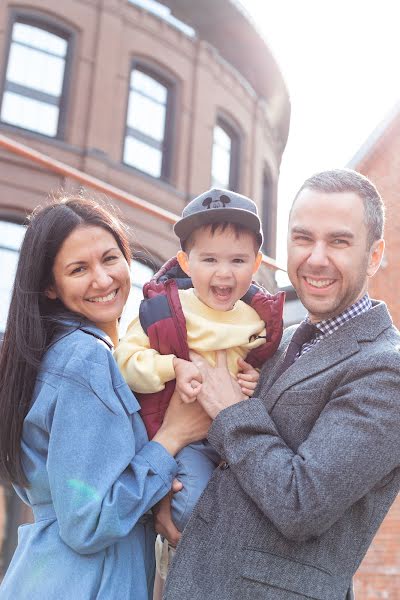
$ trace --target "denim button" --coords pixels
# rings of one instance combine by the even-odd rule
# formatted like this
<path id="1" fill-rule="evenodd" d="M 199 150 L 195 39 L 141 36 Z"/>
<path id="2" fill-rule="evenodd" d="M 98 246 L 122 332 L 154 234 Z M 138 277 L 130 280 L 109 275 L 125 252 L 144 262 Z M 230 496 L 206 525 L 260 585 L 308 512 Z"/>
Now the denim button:
<path id="1" fill-rule="evenodd" d="M 229 464 L 225 461 L 223 461 L 220 466 L 221 470 L 225 470 L 229 468 Z"/>

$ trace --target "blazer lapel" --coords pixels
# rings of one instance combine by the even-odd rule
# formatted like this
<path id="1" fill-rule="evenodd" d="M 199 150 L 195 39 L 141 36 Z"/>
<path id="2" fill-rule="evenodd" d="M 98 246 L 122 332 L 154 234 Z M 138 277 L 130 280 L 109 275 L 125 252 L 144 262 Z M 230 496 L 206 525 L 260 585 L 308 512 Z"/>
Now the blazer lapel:
<path id="1" fill-rule="evenodd" d="M 332 335 L 319 342 L 314 348 L 297 359 L 274 383 L 271 389 L 271 396 L 272 406 L 267 408 L 270 410 L 283 392 L 299 382 L 308 379 L 342 361 L 359 351 L 359 345 L 357 339 L 353 336 L 339 334 L 339 335 L 332 334 Z"/>
<path id="2" fill-rule="evenodd" d="M 375 339 L 385 329 L 391 326 L 392 322 L 384 303 L 374 303 L 372 309 L 365 313 L 348 321 L 336 331 L 317 343 L 314 348 L 297 359 L 278 379 L 274 380 L 275 375 L 284 359 L 284 350 L 273 365 L 269 378 L 270 386 L 268 394 L 263 398 L 269 413 L 283 392 L 300 382 L 311 378 L 317 374 L 350 357 L 359 351 L 359 342 Z M 290 336 L 284 342 L 289 344 Z"/>

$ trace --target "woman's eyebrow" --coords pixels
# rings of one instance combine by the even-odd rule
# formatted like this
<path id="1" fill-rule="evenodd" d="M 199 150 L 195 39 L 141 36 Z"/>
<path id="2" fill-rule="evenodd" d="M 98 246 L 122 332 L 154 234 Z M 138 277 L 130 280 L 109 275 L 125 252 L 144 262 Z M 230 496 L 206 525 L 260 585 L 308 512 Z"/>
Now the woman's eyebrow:
<path id="1" fill-rule="evenodd" d="M 67 269 L 73 265 L 79 265 L 86 264 L 87 261 L 83 260 L 76 260 L 69 263 L 66 266 Z M 107 254 L 112 251 L 119 251 L 119 248 L 117 247 L 112 247 L 103 252 L 102 257 L 102 258 Z"/>

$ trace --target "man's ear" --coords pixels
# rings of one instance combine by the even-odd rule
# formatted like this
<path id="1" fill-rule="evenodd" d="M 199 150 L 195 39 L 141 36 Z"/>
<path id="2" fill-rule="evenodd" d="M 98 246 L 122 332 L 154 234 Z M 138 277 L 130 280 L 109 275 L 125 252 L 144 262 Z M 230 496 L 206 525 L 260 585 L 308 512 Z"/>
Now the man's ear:
<path id="1" fill-rule="evenodd" d="M 369 252 L 369 258 L 367 270 L 367 274 L 370 278 L 375 275 L 379 268 L 381 263 L 385 247 L 385 243 L 383 239 L 374 241 Z"/>
<path id="2" fill-rule="evenodd" d="M 259 268 L 262 260 L 262 256 L 263 256 L 261 252 L 258 252 L 256 259 L 254 263 L 253 272 L 253 274 L 255 274 Z"/>
<path id="3" fill-rule="evenodd" d="M 179 250 L 176 256 L 179 264 L 179 265 L 184 272 L 189 276 L 190 276 L 189 260 L 187 253 L 182 250 Z"/>
<path id="4" fill-rule="evenodd" d="M 52 285 L 48 287 L 44 292 L 45 295 L 48 299 L 55 300 L 57 299 L 57 294 L 53 286 Z"/>

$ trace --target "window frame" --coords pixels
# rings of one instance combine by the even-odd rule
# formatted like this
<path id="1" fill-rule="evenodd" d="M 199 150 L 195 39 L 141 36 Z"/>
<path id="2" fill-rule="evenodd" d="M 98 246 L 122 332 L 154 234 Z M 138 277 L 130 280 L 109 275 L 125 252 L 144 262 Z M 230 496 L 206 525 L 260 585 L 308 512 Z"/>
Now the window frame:
<path id="1" fill-rule="evenodd" d="M 6 37 L 5 60 L 0 86 L 0 111 L 3 103 L 3 100 L 7 85 L 7 73 L 10 55 L 13 33 L 14 24 L 20 23 L 41 29 L 59 37 L 63 39 L 67 42 L 67 49 L 65 57 L 64 75 L 59 104 L 57 105 L 59 110 L 57 127 L 57 131 L 54 136 L 31 129 L 15 124 L 9 123 L 0 119 L 0 126 L 17 130 L 21 132 L 29 132 L 30 135 L 35 135 L 48 140 L 65 140 L 71 83 L 71 74 L 74 49 L 76 42 L 76 32 L 70 27 L 55 17 L 43 14 L 38 11 L 23 10 L 11 9 L 9 18 L 8 33 Z"/>
<path id="2" fill-rule="evenodd" d="M 128 86 L 126 98 L 126 104 L 124 130 L 124 135 L 122 147 L 122 156 L 121 161 L 123 165 L 131 169 L 154 180 L 168 183 L 172 183 L 172 172 L 173 158 L 175 147 L 175 130 L 176 120 L 177 90 L 178 86 L 176 78 L 171 75 L 161 68 L 145 60 L 135 58 L 131 61 L 128 79 Z M 161 145 L 161 172 L 159 177 L 155 176 L 143 170 L 136 166 L 125 161 L 124 156 L 125 143 L 130 129 L 128 125 L 128 115 L 130 95 L 132 90 L 130 83 L 132 74 L 136 69 L 151 78 L 158 83 L 166 88 L 167 92 L 167 100 L 165 106 L 165 112 L 164 135 Z M 143 142 L 144 140 L 133 135 L 130 136 Z"/>
<path id="3" fill-rule="evenodd" d="M 277 201 L 272 179 L 269 168 L 265 165 L 262 171 L 262 187 L 261 194 L 262 202 L 261 219 L 263 231 L 263 242 L 262 249 L 264 253 L 271 258 L 276 259 L 276 246 L 277 224 Z"/>
<path id="4" fill-rule="evenodd" d="M 239 192 L 240 186 L 240 179 L 241 175 L 240 168 L 240 158 L 243 141 L 243 135 L 239 126 L 234 122 L 232 118 L 225 114 L 219 113 L 218 112 L 212 132 L 211 172 L 211 184 L 213 187 L 213 176 L 212 169 L 214 145 L 214 131 L 217 126 L 221 128 L 229 137 L 231 141 L 230 163 L 228 189 L 232 191 Z"/>

